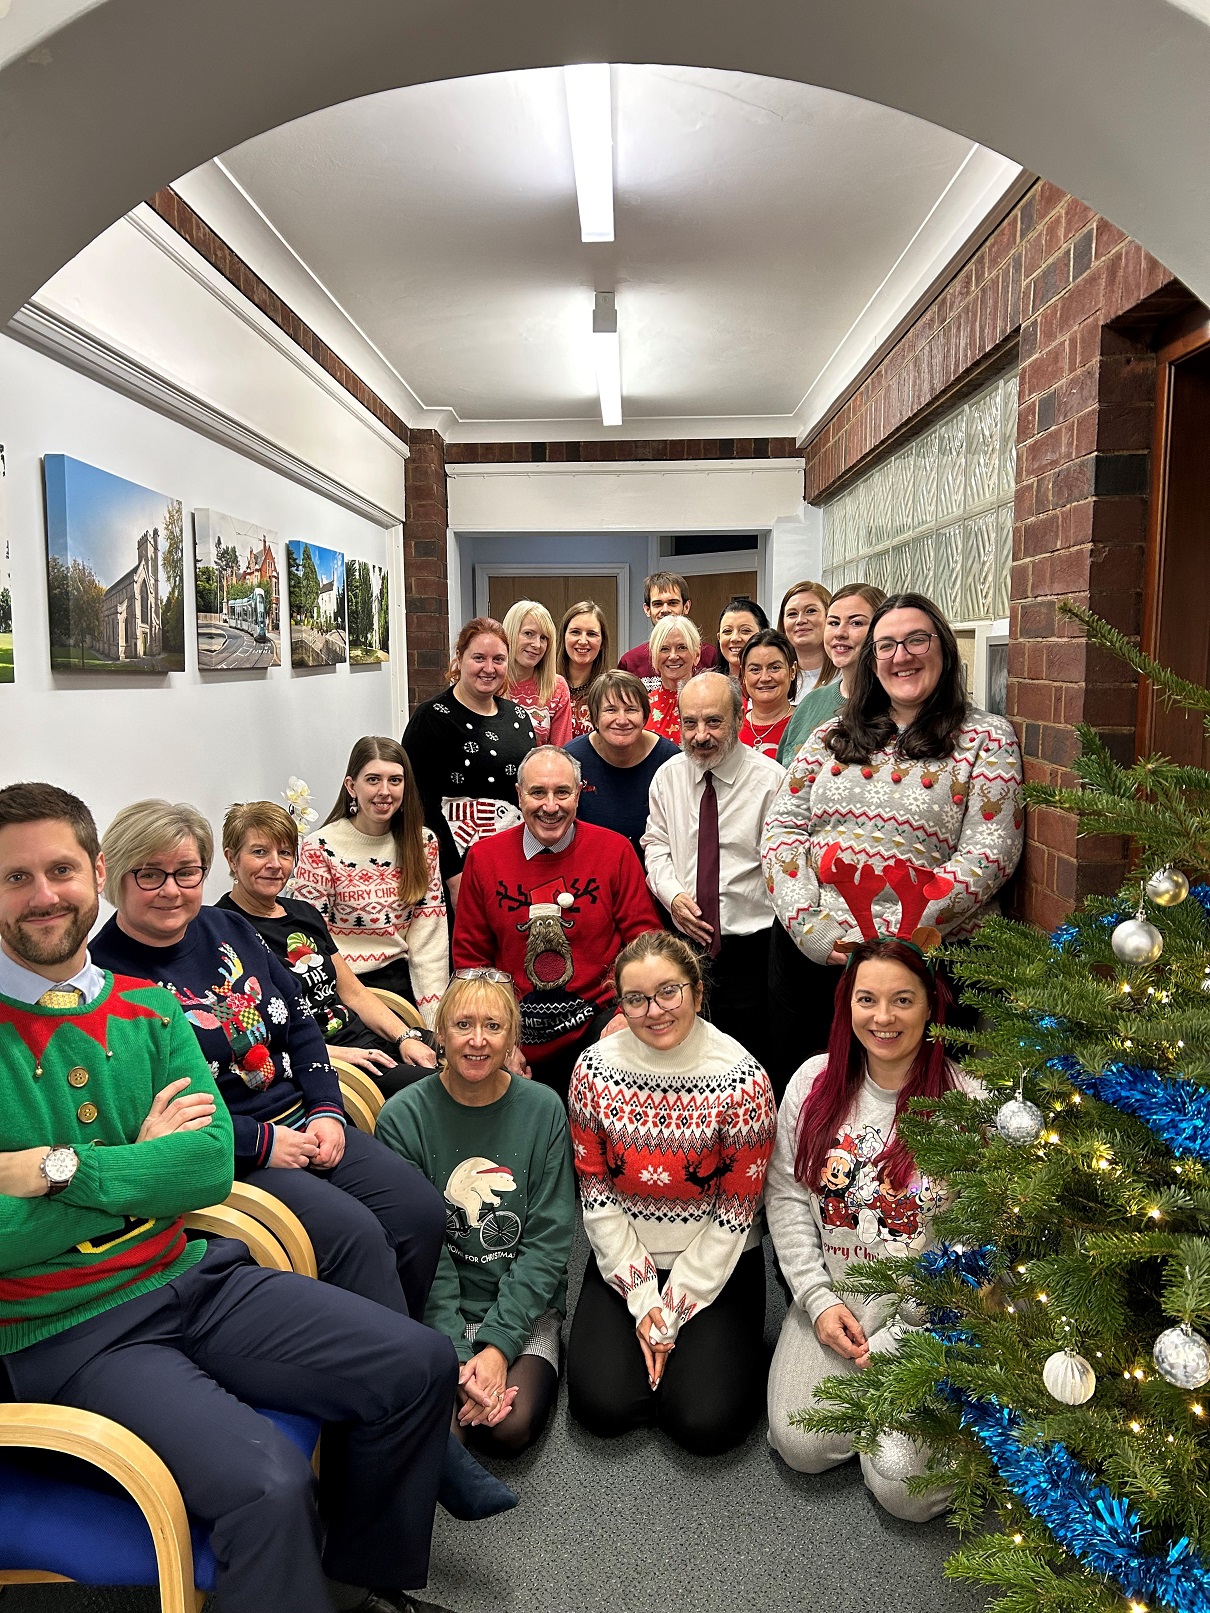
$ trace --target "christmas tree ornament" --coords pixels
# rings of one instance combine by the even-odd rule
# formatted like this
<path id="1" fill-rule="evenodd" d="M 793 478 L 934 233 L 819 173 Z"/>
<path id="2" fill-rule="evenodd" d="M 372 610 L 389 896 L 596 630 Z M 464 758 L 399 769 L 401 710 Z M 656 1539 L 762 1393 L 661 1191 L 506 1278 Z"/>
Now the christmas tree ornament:
<path id="1" fill-rule="evenodd" d="M 1024 1077 L 1022 1077 L 1015 1096 L 1004 1103 L 997 1112 L 995 1122 L 997 1131 L 1004 1140 L 1015 1146 L 1025 1146 L 1037 1140 L 1043 1128 L 1043 1115 L 1038 1106 L 1024 1098 Z"/>
<path id="2" fill-rule="evenodd" d="M 929 1308 L 913 1295 L 908 1295 L 902 1298 L 898 1308 L 897 1317 L 906 1327 L 922 1327 L 929 1321 Z"/>
<path id="3" fill-rule="evenodd" d="M 903 1482 L 909 1477 L 923 1473 L 926 1467 L 928 1452 L 926 1445 L 899 1432 L 889 1431 L 881 1434 L 876 1447 L 870 1458 L 871 1464 L 878 1475 L 891 1482 Z"/>
<path id="4" fill-rule="evenodd" d="M 1117 925 L 1111 936 L 1111 944 L 1114 954 L 1121 962 L 1134 965 L 1147 965 L 1157 962 L 1163 950 L 1163 937 L 1159 930 L 1149 923 L 1141 910 L 1135 916 Z"/>
<path id="5" fill-rule="evenodd" d="M 1210 1381 L 1210 1343 L 1186 1322 L 1162 1332 L 1154 1343 L 1153 1354 L 1157 1369 L 1167 1382 L 1185 1390 L 1199 1389 Z"/>
<path id="6" fill-rule="evenodd" d="M 1178 905 L 1185 900 L 1189 893 L 1190 887 L 1187 877 L 1180 871 L 1171 867 L 1166 867 L 1154 873 L 1147 881 L 1145 888 L 1147 897 L 1158 906 L 1169 907 Z"/>
<path id="7" fill-rule="evenodd" d="M 1085 1403 L 1094 1393 L 1097 1381 L 1095 1371 L 1086 1359 L 1069 1348 L 1065 1348 L 1052 1354 L 1044 1364 L 1042 1376 L 1044 1385 L 1053 1398 L 1062 1404 L 1075 1406 Z"/>

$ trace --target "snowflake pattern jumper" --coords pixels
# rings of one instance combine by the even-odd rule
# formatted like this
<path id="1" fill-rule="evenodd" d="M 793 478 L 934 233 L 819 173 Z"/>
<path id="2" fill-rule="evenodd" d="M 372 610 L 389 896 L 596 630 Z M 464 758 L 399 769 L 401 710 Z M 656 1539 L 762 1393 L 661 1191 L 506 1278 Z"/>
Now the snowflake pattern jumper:
<path id="1" fill-rule="evenodd" d="M 670 691 L 659 682 L 650 692 L 650 714 L 645 728 L 660 735 L 679 747 L 681 743 L 681 722 L 679 710 L 679 688 Z"/>
<path id="2" fill-rule="evenodd" d="M 624 1297 L 636 1324 L 657 1304 L 664 1304 L 675 1330 L 718 1297 L 743 1252 L 760 1244 L 760 1199 L 775 1136 L 776 1106 L 766 1072 L 740 1044 L 700 1017 L 684 1041 L 671 1050 L 653 1050 L 626 1029 L 591 1045 L 579 1058 L 570 1084 L 569 1115 L 584 1222 L 602 1277 Z M 668 1272 L 662 1293 L 657 1272 Z"/>
<path id="3" fill-rule="evenodd" d="M 407 907 L 400 902 L 393 838 L 364 836 L 350 820 L 344 818 L 313 831 L 302 840 L 290 894 L 312 904 L 323 915 L 343 957 L 355 974 L 367 974 L 399 958 L 406 959 L 418 1007 L 431 1029 L 438 1002 L 448 983 L 448 931 L 436 836 L 428 829 L 423 830 L 428 877 L 427 889 L 419 902 Z"/>
<path id="4" fill-rule="evenodd" d="M 549 704 L 540 704 L 537 680 L 533 677 L 510 684 L 507 697 L 529 714 L 536 746 L 551 745 L 563 747 L 572 736 L 571 698 L 566 680 L 560 675 L 556 677 Z"/>
<path id="5" fill-rule="evenodd" d="M 971 936 L 1020 858 L 1023 840 L 1022 765 L 1015 733 L 1005 718 L 970 709 L 951 755 L 939 761 L 907 761 L 888 748 L 874 753 L 866 765 L 839 763 L 825 743 L 839 718 L 821 724 L 798 751 L 769 812 L 762 841 L 762 860 L 776 914 L 802 952 L 814 962 L 824 963 L 839 940 L 856 941 L 871 933 L 911 935 L 918 926 L 934 926 L 950 940 Z"/>

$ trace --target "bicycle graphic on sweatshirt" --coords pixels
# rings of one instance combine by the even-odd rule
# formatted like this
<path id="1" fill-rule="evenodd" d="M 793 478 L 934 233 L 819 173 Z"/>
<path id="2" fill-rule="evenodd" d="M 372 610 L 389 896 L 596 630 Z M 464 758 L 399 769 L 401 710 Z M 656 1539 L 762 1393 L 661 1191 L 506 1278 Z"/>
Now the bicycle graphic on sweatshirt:
<path id="1" fill-rule="evenodd" d="M 512 1249 L 520 1240 L 522 1227 L 520 1218 L 512 1211 L 500 1208 L 500 1194 L 516 1191 L 516 1182 L 510 1170 L 483 1156 L 473 1156 L 460 1162 L 451 1173 L 444 1189 L 447 1211 L 446 1223 L 447 1237 L 458 1242 L 464 1242 L 473 1231 L 477 1233 L 484 1252 L 496 1254 Z"/>

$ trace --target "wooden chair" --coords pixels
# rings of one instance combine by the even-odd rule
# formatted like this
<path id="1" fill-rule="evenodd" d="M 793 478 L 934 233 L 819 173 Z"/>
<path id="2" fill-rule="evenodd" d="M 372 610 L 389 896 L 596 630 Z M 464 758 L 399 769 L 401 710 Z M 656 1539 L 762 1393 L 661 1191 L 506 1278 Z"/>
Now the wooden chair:
<path id="1" fill-rule="evenodd" d="M 356 1094 L 369 1109 L 375 1123 L 385 1101 L 382 1091 L 366 1072 L 341 1057 L 338 1053 L 330 1051 L 329 1058 L 333 1068 L 337 1072 L 343 1093 L 346 1089 Z"/>
<path id="2" fill-rule="evenodd" d="M 42 1451 L 81 1462 L 106 1473 L 130 1499 L 88 1486 L 67 1461 L 61 1470 L 21 1471 L 0 1459 L 0 1585 L 78 1581 L 91 1584 L 158 1585 L 162 1613 L 198 1613 L 214 1582 L 216 1567 L 205 1526 L 190 1523 L 179 1489 L 164 1461 L 140 1438 L 109 1418 L 75 1408 L 39 1403 L 0 1403 L 0 1450 Z M 185 1226 L 201 1233 L 239 1238 L 263 1268 L 317 1274 L 309 1237 L 293 1212 L 261 1190 L 237 1183 L 229 1201 L 187 1214 Z M 320 1427 L 315 1419 L 277 1412 L 262 1412 L 314 1462 Z M 44 1553 L 47 1567 L 30 1564 Z"/>
<path id="3" fill-rule="evenodd" d="M 370 991 L 409 1027 L 422 1030 L 427 1028 L 421 1014 L 413 1004 L 400 995 L 388 989 L 379 987 L 370 987 Z"/>
<path id="4" fill-rule="evenodd" d="M 376 1130 L 376 1113 L 369 1102 L 348 1082 L 343 1072 L 338 1071 L 342 1101 L 347 1116 L 360 1131 L 373 1136 Z"/>

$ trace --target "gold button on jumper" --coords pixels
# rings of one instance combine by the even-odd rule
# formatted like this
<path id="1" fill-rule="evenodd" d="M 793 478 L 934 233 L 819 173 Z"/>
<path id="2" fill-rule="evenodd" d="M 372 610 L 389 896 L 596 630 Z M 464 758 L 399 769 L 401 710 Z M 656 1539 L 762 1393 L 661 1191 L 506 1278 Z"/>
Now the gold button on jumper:
<path id="1" fill-rule="evenodd" d="M 89 1072 L 83 1066 L 77 1066 L 69 1070 L 67 1077 L 69 1085 L 74 1088 L 81 1088 L 87 1084 L 89 1079 Z"/>
<path id="2" fill-rule="evenodd" d="M 99 1112 L 96 1106 L 90 1102 L 86 1102 L 77 1109 L 77 1116 L 80 1121 L 85 1124 L 91 1124 L 97 1117 Z"/>

